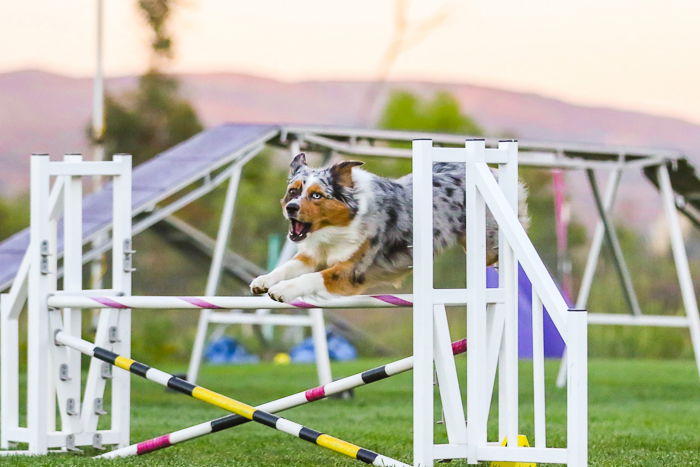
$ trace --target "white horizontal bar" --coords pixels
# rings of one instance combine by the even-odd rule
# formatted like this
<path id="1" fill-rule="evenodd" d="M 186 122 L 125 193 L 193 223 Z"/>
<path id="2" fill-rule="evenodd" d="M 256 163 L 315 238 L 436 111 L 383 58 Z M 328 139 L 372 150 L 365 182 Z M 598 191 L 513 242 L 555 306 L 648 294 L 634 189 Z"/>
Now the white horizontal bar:
<path id="1" fill-rule="evenodd" d="M 449 148 L 433 147 L 433 162 L 440 162 L 466 163 L 469 155 L 467 151 L 464 147 L 460 148 Z M 484 160 L 480 160 L 476 162 L 485 162 L 491 164 L 504 164 L 508 162 L 506 154 L 504 152 L 497 149 L 486 149 L 484 156 Z"/>
<path id="2" fill-rule="evenodd" d="M 495 461 L 518 462 L 532 462 L 555 463 L 567 464 L 568 460 L 567 448 L 551 448 L 519 447 L 485 446 L 477 448 L 477 456 L 479 461 Z"/>
<path id="3" fill-rule="evenodd" d="M 59 308 L 127 308 L 180 309 L 283 309 L 306 308 L 379 308 L 412 307 L 412 295 L 369 295 L 333 298 L 329 300 L 297 301 L 290 304 L 277 302 L 266 296 L 225 297 L 217 296 L 198 296 L 188 297 L 166 296 L 110 296 L 94 297 L 72 296 L 67 295 L 59 296 L 53 295 L 48 298 L 48 306 Z"/>
<path id="4" fill-rule="evenodd" d="M 310 317 L 303 315 L 262 315 L 234 312 L 216 312 L 209 315 L 209 322 L 220 324 L 265 324 L 285 326 L 310 326 L 314 323 Z"/>
<path id="5" fill-rule="evenodd" d="M 49 174 L 57 176 L 61 175 L 82 176 L 96 175 L 113 176 L 125 174 L 125 165 L 119 162 L 64 162 L 49 162 Z"/>
<path id="6" fill-rule="evenodd" d="M 433 289 L 433 296 L 434 304 L 447 305 L 463 305 L 467 303 L 468 299 L 468 289 Z M 487 304 L 494 303 L 503 303 L 505 295 L 503 289 L 499 288 L 488 288 L 486 291 L 486 300 Z"/>
<path id="7" fill-rule="evenodd" d="M 588 323 L 599 325 L 617 325 L 640 326 L 675 327 L 688 327 L 689 322 L 686 316 L 642 315 L 638 316 L 619 314 L 588 313 Z"/>
<path id="8" fill-rule="evenodd" d="M 27 427 L 2 427 L 5 431 L 7 439 L 11 442 L 29 442 L 29 433 Z"/>

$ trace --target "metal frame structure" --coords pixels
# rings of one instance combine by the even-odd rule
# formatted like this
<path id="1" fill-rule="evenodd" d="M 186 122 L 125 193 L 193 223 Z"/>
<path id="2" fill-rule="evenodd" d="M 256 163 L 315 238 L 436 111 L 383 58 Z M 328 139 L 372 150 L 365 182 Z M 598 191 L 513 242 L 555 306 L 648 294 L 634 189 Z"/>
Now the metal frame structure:
<path id="1" fill-rule="evenodd" d="M 113 444 L 123 448 L 129 444 L 130 396 L 128 373 L 104 371 L 106 362 L 245 417 L 374 465 L 406 465 L 309 429 L 142 364 L 130 359 L 131 308 L 230 309 L 414 307 L 414 465 L 431 466 L 435 459 L 466 458 L 470 464 L 483 460 L 554 462 L 578 466 L 587 465 L 587 323 L 585 311 L 569 310 L 517 219 L 517 142 L 503 142 L 495 149 L 486 149 L 483 141 L 468 141 L 465 149 L 434 148 L 431 140 L 414 141 L 414 297 L 387 295 L 357 296 L 313 303 L 304 300 L 282 305 L 266 297 L 132 297 L 131 156 L 117 155 L 112 162 L 83 162 L 80 156 L 66 156 L 63 162 L 51 162 L 46 155 L 31 158 L 31 232 L 28 269 L 29 298 L 27 427 L 19 427 L 18 315 L 8 313 L 18 302 L 2 296 L 3 362 L 2 376 L 3 448 L 14 442 L 28 442 L 28 451 L 8 451 L 13 454 L 46 454 L 51 447 L 69 451 L 79 446 Z M 467 171 L 466 208 L 468 214 L 467 287 L 462 289 L 437 289 L 433 288 L 432 167 L 433 161 L 449 161 L 464 164 Z M 82 285 L 82 176 L 113 176 L 112 289 L 84 289 Z M 533 341 L 537 341 L 534 368 L 536 444 L 534 448 L 518 448 L 517 266 L 519 261 L 533 282 Z M 543 304 L 569 347 L 567 402 L 567 445 L 564 449 L 545 446 L 544 365 L 542 326 Z M 467 305 L 468 317 L 467 394 L 469 425 L 465 419 L 445 305 Z M 487 205 L 499 225 L 501 283 L 497 289 L 485 288 L 485 218 Z M 486 426 L 498 367 L 499 383 L 499 438 L 509 438 L 508 446 L 486 442 Z M 437 378 L 449 444 L 433 444 L 433 373 Z M 82 309 L 101 308 L 94 344 L 81 339 L 80 323 Z M 108 379 L 112 379 L 111 429 L 98 431 L 98 417 L 106 413 L 102 396 Z M 63 290 L 57 288 L 58 219 L 63 207 Z M 91 357 L 82 403 L 80 352 Z M 486 163 L 499 165 L 497 182 Z M 50 195 L 50 177 L 58 177 Z M 54 415 L 60 413 L 60 429 Z"/>

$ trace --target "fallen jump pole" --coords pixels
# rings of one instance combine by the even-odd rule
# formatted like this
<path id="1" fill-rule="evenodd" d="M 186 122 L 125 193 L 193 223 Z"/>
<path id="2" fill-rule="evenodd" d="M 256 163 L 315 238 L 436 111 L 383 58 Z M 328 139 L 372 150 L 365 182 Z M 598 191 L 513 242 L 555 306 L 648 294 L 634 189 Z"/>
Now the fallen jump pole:
<path id="1" fill-rule="evenodd" d="M 347 456 L 375 466 L 389 466 L 410 467 L 399 461 L 360 447 L 353 444 L 317 431 L 225 396 L 205 388 L 190 383 L 180 378 L 131 359 L 117 354 L 59 330 L 55 334 L 54 338 L 57 345 L 65 345 L 79 351 L 84 354 L 98 359 L 142 377 L 207 403 L 231 412 L 244 418 L 292 435 L 304 440 Z"/>
<path id="2" fill-rule="evenodd" d="M 396 361 L 319 386 L 260 405 L 255 408 L 271 413 L 275 413 L 326 398 L 326 397 L 378 381 L 409 371 L 413 368 L 413 356 Z M 169 447 L 176 444 L 244 424 L 251 420 L 238 415 L 232 414 L 195 425 L 122 448 L 98 456 L 94 458 L 119 458 L 145 454 Z M 454 356 L 466 352 L 466 338 L 452 343 L 452 350 Z"/>

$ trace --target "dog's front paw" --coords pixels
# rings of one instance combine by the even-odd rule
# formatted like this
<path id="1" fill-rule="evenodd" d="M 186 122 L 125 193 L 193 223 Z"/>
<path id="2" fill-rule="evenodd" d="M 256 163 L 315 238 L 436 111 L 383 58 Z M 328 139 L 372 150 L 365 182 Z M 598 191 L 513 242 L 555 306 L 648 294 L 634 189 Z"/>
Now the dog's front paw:
<path id="1" fill-rule="evenodd" d="M 271 276 L 271 274 L 267 274 L 259 276 L 250 283 L 250 289 L 253 294 L 262 294 L 267 292 L 275 283 L 275 282 Z"/>
<path id="2" fill-rule="evenodd" d="M 290 303 L 301 296 L 306 292 L 302 286 L 301 288 L 297 281 L 291 280 L 287 280 L 278 283 L 268 289 L 268 295 L 273 299 L 279 302 Z"/>

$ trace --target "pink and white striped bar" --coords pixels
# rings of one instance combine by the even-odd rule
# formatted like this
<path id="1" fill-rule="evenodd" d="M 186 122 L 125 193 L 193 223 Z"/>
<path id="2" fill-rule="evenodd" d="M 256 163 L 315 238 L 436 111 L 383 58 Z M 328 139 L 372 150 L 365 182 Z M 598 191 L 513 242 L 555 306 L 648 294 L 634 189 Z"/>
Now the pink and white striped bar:
<path id="1" fill-rule="evenodd" d="M 299 299 L 289 303 L 278 302 L 265 295 L 259 296 L 120 296 L 116 295 L 104 296 L 95 295 L 86 290 L 84 295 L 71 295 L 64 293 L 48 296 L 48 306 L 56 308 L 72 308 L 177 309 L 282 309 L 309 308 L 409 308 L 413 306 L 413 296 L 409 294 L 390 294 L 360 295 L 327 299 Z M 448 306 L 453 305 L 464 306 L 468 293 L 467 289 L 434 289 L 435 303 Z M 491 288 L 486 291 L 486 303 L 502 303 L 504 298 L 503 289 Z"/>
<path id="2" fill-rule="evenodd" d="M 129 309 L 133 308 L 154 309 L 283 309 L 306 308 L 379 308 L 412 307 L 412 296 L 404 294 L 394 295 L 368 295 L 341 297 L 325 300 L 297 300 L 291 303 L 284 303 L 278 302 L 266 296 L 242 296 L 236 297 L 214 296 L 87 296 L 62 294 L 48 297 L 48 306 L 56 308 L 116 308 Z"/>

